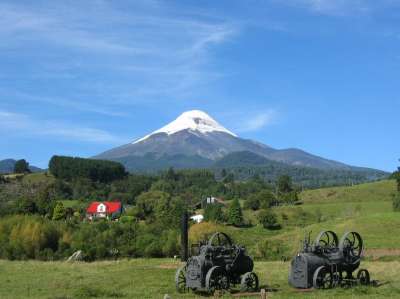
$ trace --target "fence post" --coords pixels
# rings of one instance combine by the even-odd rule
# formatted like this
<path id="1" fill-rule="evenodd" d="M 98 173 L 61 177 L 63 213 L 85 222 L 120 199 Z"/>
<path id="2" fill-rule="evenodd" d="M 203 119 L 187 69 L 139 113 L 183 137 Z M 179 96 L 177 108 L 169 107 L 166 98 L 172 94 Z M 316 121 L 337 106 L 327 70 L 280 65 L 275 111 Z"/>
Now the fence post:
<path id="1" fill-rule="evenodd" d="M 261 298 L 262 299 L 267 299 L 267 294 L 265 289 L 261 289 L 261 294 L 260 292 Z"/>

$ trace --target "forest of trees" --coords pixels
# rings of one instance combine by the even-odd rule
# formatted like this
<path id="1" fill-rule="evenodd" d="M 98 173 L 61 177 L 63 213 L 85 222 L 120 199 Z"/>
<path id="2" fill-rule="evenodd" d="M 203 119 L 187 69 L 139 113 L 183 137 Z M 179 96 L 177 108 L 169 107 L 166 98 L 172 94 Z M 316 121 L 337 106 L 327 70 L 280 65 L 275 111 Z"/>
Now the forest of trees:
<path id="1" fill-rule="evenodd" d="M 93 181 L 104 182 L 110 182 L 114 180 L 123 178 L 127 174 L 122 164 L 111 161 L 88 159 L 74 157 L 58 156 L 53 156 L 49 163 L 49 170 L 56 178 L 70 181 L 77 178 L 86 178 Z"/>

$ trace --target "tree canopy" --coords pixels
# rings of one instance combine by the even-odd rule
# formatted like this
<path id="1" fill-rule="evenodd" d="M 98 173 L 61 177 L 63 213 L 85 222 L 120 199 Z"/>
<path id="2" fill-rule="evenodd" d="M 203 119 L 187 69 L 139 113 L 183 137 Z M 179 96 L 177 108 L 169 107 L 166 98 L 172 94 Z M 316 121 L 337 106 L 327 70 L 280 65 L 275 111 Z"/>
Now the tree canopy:
<path id="1" fill-rule="evenodd" d="M 127 175 L 124 166 L 118 162 L 101 160 L 79 158 L 77 157 L 53 156 L 49 163 L 49 170 L 55 177 L 60 179 L 71 180 L 75 178 L 87 178 L 93 181 L 102 182 L 110 182 L 116 180 L 121 179 Z"/>
<path id="2" fill-rule="evenodd" d="M 17 173 L 25 173 L 30 172 L 29 165 L 29 164 L 25 159 L 21 159 L 17 161 L 16 162 L 14 168 L 14 172 Z"/>

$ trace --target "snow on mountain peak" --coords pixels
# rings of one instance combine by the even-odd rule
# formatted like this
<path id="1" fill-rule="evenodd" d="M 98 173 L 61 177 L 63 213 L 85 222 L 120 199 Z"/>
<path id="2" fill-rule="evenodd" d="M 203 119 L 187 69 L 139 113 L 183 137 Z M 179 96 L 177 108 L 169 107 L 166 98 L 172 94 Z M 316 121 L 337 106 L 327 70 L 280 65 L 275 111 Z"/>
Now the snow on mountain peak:
<path id="1" fill-rule="evenodd" d="M 206 133 L 215 131 L 219 132 L 223 132 L 231 135 L 236 137 L 238 136 L 225 128 L 212 118 L 206 113 L 202 111 L 198 110 L 191 110 L 183 113 L 177 118 L 173 121 L 165 126 L 133 142 L 133 143 L 137 143 L 142 141 L 155 134 L 160 133 L 165 133 L 171 135 L 180 131 L 185 130 L 197 131 L 201 133 Z"/>

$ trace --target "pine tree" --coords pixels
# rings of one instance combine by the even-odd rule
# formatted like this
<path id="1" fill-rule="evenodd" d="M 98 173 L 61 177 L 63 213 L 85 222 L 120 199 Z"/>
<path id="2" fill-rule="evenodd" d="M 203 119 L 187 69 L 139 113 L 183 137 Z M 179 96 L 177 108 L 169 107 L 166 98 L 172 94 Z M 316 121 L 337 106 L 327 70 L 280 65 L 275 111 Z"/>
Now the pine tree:
<path id="1" fill-rule="evenodd" d="M 242 210 L 239 202 L 237 198 L 235 198 L 229 207 L 228 214 L 228 223 L 235 226 L 241 226 L 243 223 L 243 219 Z"/>
<path id="2" fill-rule="evenodd" d="M 278 178 L 277 188 L 278 186 L 278 193 L 282 194 L 283 193 L 288 193 L 292 191 L 293 191 L 292 181 L 290 176 L 286 175 L 283 175 Z"/>

